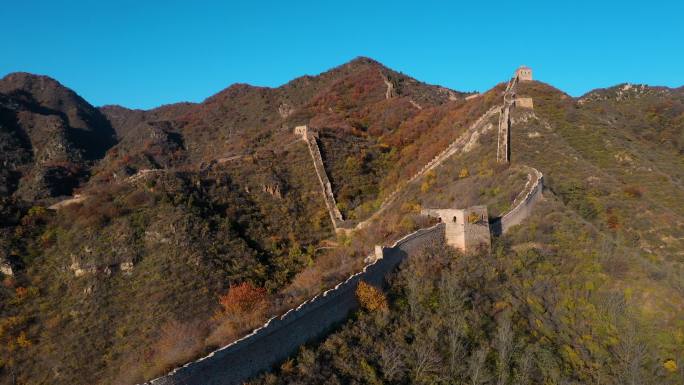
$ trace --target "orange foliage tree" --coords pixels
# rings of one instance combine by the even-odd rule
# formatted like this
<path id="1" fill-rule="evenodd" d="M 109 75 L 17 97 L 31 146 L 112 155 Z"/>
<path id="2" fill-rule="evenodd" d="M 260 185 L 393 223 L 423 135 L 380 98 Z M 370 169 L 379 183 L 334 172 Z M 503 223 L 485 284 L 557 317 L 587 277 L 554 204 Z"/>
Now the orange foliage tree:
<path id="1" fill-rule="evenodd" d="M 375 287 L 363 281 L 360 281 L 356 289 L 355 293 L 358 300 L 361 306 L 365 309 L 370 311 L 374 311 L 380 309 L 387 309 L 387 301 L 385 296 L 382 291 Z"/>
<path id="2" fill-rule="evenodd" d="M 218 302 L 221 306 L 221 310 L 215 314 L 214 319 L 216 326 L 206 339 L 206 343 L 211 346 L 217 346 L 225 344 L 234 340 L 259 324 L 263 322 L 269 306 L 269 300 L 267 294 L 266 289 L 255 286 L 247 281 L 237 285 L 231 285 L 227 293 L 219 296 Z"/>
<path id="3" fill-rule="evenodd" d="M 232 286 L 226 294 L 219 296 L 219 302 L 225 313 L 236 314 L 244 314 L 256 312 L 264 310 L 267 304 L 267 294 L 265 288 L 256 287 L 248 282 L 244 282 L 238 285 Z"/>

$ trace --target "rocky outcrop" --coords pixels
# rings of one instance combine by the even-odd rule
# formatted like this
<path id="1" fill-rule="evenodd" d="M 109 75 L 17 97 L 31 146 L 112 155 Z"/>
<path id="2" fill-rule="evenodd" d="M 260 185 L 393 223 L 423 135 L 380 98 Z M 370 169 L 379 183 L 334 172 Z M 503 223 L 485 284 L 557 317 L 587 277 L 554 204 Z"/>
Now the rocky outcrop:
<path id="1" fill-rule="evenodd" d="M 0 195 L 15 195 L 27 201 L 31 201 L 71 194 L 73 189 L 88 177 L 89 171 L 95 161 L 102 158 L 107 150 L 116 143 L 115 133 L 105 116 L 75 93 L 49 77 L 22 73 L 12 73 L 0 79 Z"/>
<path id="2" fill-rule="evenodd" d="M 396 92 L 394 88 L 394 84 L 388 79 L 384 76 L 383 77 L 383 81 L 387 87 L 386 91 L 385 96 L 386 99 L 390 99 L 396 96 Z"/>
<path id="3" fill-rule="evenodd" d="M 74 194 L 73 197 L 60 201 L 48 207 L 48 209 L 53 210 L 59 210 L 67 206 L 74 204 L 83 202 L 87 197 L 85 195 L 79 194 Z"/>
<path id="4" fill-rule="evenodd" d="M 8 276 L 12 276 L 14 275 L 14 271 L 12 266 L 8 261 L 4 259 L 0 259 L 0 273 L 1 273 Z"/>

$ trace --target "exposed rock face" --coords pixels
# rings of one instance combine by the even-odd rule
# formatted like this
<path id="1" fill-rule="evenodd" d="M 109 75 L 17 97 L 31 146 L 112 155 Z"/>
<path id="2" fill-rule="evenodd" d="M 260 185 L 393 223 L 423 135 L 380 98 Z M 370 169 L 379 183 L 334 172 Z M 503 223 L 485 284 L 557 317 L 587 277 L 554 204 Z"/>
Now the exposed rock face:
<path id="1" fill-rule="evenodd" d="M 281 199 L 282 197 L 280 186 L 277 184 L 272 184 L 266 185 L 266 184 L 262 186 L 263 191 L 267 193 L 276 198 Z"/>
<path id="2" fill-rule="evenodd" d="M 81 265 L 78 261 L 74 260 L 72 260 L 72 262 L 69 268 L 73 273 L 75 277 L 80 277 L 84 276 L 88 274 L 93 274 L 97 273 L 97 267 L 93 266 L 85 266 Z"/>
<path id="3" fill-rule="evenodd" d="M 293 114 L 295 110 L 293 106 L 292 106 L 287 103 L 283 103 L 279 106 L 278 111 L 279 113 L 282 118 L 286 118 Z"/>
<path id="4" fill-rule="evenodd" d="M 120 271 L 124 273 L 130 274 L 133 270 L 134 266 L 134 264 L 132 261 L 128 261 L 126 262 L 122 262 L 119 266 Z"/>
<path id="5" fill-rule="evenodd" d="M 92 160 L 101 158 L 106 150 L 115 144 L 115 133 L 105 116 L 99 111 L 71 90 L 65 87 L 55 80 L 45 76 L 40 76 L 24 73 L 13 73 L 0 80 L 0 92 L 23 101 L 23 107 L 32 113 L 42 115 L 55 115 L 61 119 L 66 129 L 65 134 L 71 143 L 82 152 L 85 159 Z"/>
<path id="6" fill-rule="evenodd" d="M 1 273 L 8 276 L 13 276 L 14 274 L 13 268 L 9 262 L 3 259 L 1 260 L 0 261 L 0 273 Z"/>

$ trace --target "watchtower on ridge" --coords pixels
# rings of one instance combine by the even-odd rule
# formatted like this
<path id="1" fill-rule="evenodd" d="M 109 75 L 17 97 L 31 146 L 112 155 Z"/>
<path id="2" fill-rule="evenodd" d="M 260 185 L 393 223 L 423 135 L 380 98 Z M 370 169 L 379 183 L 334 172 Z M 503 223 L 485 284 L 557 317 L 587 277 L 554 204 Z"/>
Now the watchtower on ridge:
<path id="1" fill-rule="evenodd" d="M 491 239 L 488 214 L 486 206 L 473 206 L 465 209 L 423 209 L 421 212 L 422 215 L 439 218 L 439 221 L 445 224 L 445 238 L 447 244 L 460 250 L 467 253 L 483 249 L 489 250 L 491 246 Z"/>
<path id="2" fill-rule="evenodd" d="M 529 67 L 522 65 L 516 70 L 515 75 L 519 81 L 531 81 L 533 80 L 532 75 L 532 69 Z"/>

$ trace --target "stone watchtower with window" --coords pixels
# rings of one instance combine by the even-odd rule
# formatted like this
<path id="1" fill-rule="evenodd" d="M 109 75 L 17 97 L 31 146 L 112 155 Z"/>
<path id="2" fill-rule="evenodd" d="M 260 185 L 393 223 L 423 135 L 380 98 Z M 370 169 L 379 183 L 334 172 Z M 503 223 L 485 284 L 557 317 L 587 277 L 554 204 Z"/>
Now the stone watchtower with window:
<path id="1" fill-rule="evenodd" d="M 518 81 L 529 81 L 533 80 L 532 75 L 532 69 L 529 67 L 523 65 L 519 67 L 516 71 L 515 76 L 517 77 Z"/>
<path id="2" fill-rule="evenodd" d="M 532 81 L 532 69 L 529 67 L 523 65 L 518 68 L 515 73 L 515 78 L 520 82 Z M 516 96 L 514 100 L 514 107 L 519 108 L 533 109 L 533 102 L 532 98 L 528 97 L 522 97 Z"/>
<path id="3" fill-rule="evenodd" d="M 475 206 L 464 209 L 422 209 L 420 214 L 432 217 L 436 217 L 440 222 L 445 223 L 445 238 L 447 244 L 460 250 L 466 253 L 475 252 L 482 249 L 489 250 L 491 246 L 490 230 L 488 214 L 486 206 Z"/>

